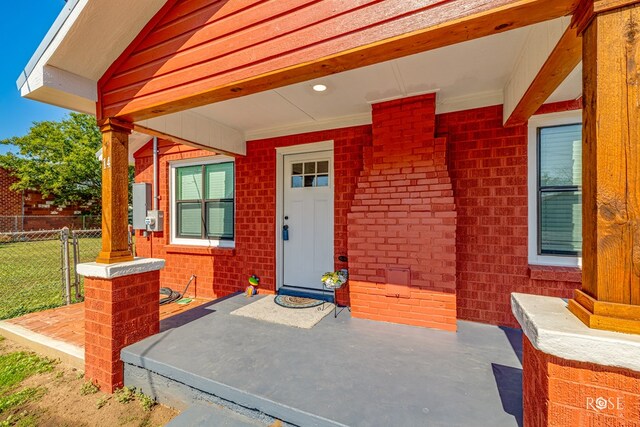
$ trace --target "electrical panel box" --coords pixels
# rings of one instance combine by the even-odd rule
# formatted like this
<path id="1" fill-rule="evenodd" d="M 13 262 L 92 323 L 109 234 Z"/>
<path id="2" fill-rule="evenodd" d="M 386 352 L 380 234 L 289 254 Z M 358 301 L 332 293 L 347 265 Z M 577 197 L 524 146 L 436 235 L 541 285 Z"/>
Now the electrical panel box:
<path id="1" fill-rule="evenodd" d="M 155 210 L 147 210 L 147 216 L 145 220 L 146 230 L 156 232 L 163 231 L 163 227 L 164 217 L 163 211 Z"/>
<path id="2" fill-rule="evenodd" d="M 133 186 L 132 196 L 133 202 L 133 216 L 132 221 L 133 229 L 140 230 L 147 230 L 147 226 L 145 221 L 147 217 L 147 213 L 152 207 L 152 188 L 151 184 L 145 183 L 134 183 Z"/>

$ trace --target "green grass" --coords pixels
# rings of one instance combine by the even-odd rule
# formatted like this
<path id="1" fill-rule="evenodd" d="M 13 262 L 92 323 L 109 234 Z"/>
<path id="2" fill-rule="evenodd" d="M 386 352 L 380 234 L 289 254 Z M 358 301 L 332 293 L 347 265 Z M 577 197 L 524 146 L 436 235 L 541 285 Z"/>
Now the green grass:
<path id="1" fill-rule="evenodd" d="M 4 354 L 0 354 L 0 397 L 18 385 L 27 378 L 33 375 L 40 373 L 48 372 L 53 369 L 53 362 L 47 359 L 32 353 L 22 351 Z"/>
<path id="2" fill-rule="evenodd" d="M 97 393 L 99 391 L 99 387 L 94 383 L 91 381 L 86 381 L 88 382 L 84 382 L 81 388 L 80 393 L 82 395 L 88 395 Z"/>
<path id="3" fill-rule="evenodd" d="M 29 401 L 37 399 L 41 397 L 45 394 L 46 390 L 42 388 L 25 388 L 23 390 L 3 396 L 0 396 L 0 414 L 8 410 L 21 405 Z"/>
<path id="4" fill-rule="evenodd" d="M 19 391 L 15 391 L 25 379 L 37 374 L 51 371 L 53 368 L 53 362 L 47 359 L 32 353 L 21 351 L 3 354 L 0 354 L 0 414 L 25 403 L 42 397 L 47 391 L 43 388 L 25 388 Z M 6 421 L 7 426 L 15 423 Z"/>
<path id="5" fill-rule="evenodd" d="M 20 242 L 0 242 L 0 308 L 0 320 L 14 317 L 33 312 L 64 305 L 61 254 L 61 242 L 56 239 L 46 241 Z M 101 238 L 83 238 L 79 240 L 81 257 L 80 262 L 86 262 L 94 260 L 100 250 Z M 72 285 L 75 277 L 73 270 L 73 248 L 70 244 L 71 274 Z"/>

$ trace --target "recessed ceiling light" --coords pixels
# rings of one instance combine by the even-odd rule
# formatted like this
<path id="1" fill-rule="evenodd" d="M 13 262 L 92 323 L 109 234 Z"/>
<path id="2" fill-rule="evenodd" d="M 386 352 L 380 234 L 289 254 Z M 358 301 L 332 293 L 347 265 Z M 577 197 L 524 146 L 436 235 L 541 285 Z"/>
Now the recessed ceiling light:
<path id="1" fill-rule="evenodd" d="M 312 89 L 317 92 L 323 92 L 327 90 L 327 86 L 323 84 L 317 84 L 313 86 Z"/>

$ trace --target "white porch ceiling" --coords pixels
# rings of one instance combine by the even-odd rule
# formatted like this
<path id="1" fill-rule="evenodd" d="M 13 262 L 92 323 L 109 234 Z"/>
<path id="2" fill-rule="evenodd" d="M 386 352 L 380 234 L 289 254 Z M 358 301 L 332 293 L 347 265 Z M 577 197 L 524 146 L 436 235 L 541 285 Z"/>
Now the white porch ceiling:
<path id="1" fill-rule="evenodd" d="M 531 26 L 374 65 L 284 87 L 197 108 L 191 111 L 242 132 L 248 140 L 353 125 L 371 123 L 371 103 L 431 92 L 437 92 L 437 112 L 442 113 L 503 103 L 503 91 L 520 56 L 526 40 L 534 26 Z M 581 67 L 579 66 L 551 97 L 548 102 L 577 99 L 581 93 Z M 321 93 L 312 91 L 312 86 L 318 83 L 325 84 L 329 89 Z"/>

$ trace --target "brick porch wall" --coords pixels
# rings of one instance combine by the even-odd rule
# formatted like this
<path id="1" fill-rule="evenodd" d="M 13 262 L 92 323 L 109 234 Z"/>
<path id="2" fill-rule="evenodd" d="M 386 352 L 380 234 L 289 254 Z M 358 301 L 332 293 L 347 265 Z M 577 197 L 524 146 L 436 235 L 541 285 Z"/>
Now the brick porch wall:
<path id="1" fill-rule="evenodd" d="M 456 238 L 457 256 L 457 316 L 462 319 L 514 327 L 519 327 L 511 312 L 509 299 L 512 292 L 518 292 L 569 298 L 581 282 L 581 271 L 575 268 L 529 266 L 528 261 L 527 126 L 505 129 L 502 125 L 502 105 L 437 115 L 437 135 L 447 136 L 449 162 L 458 217 Z M 547 113 L 579 108 L 579 103 L 572 102 L 545 105 L 541 111 Z"/>
<path id="2" fill-rule="evenodd" d="M 523 336 L 523 365 L 524 425 L 530 427 L 563 426 L 570 427 L 604 426 L 635 427 L 640 426 L 640 373 L 624 369 L 611 368 L 589 363 L 570 361 L 546 354 L 534 348 L 526 336 Z"/>
<path id="3" fill-rule="evenodd" d="M 137 231 L 137 255 L 166 259 L 166 264 L 161 273 L 162 286 L 167 286 L 182 291 L 192 273 L 198 277 L 190 290 L 191 294 L 201 297 L 220 297 L 246 289 L 248 277 L 253 274 L 259 275 L 261 292 L 273 293 L 275 289 L 275 238 L 276 148 L 330 140 L 334 141 L 335 209 L 334 235 L 335 269 L 346 268 L 347 264 L 337 261 L 338 256 L 347 254 L 347 213 L 350 207 L 358 176 L 362 168 L 363 148 L 370 145 L 371 131 L 369 125 L 247 142 L 247 155 L 236 159 L 236 224 L 235 249 L 207 249 L 190 246 L 169 246 L 169 232 L 155 233 L 149 238 L 144 238 L 141 232 Z M 170 219 L 168 205 L 169 199 L 169 161 L 209 156 L 210 152 L 198 150 L 160 140 L 159 171 L 160 207 L 165 213 L 165 230 L 169 229 Z M 136 153 L 136 182 L 152 182 L 152 150 L 148 144 Z M 348 288 L 338 292 L 338 301 L 342 304 L 349 304 Z"/>
<path id="4" fill-rule="evenodd" d="M 434 138 L 435 124 L 435 95 L 431 94 L 373 105 L 373 143 L 370 157 L 359 180 L 349 219 L 349 248 L 352 314 L 356 317 L 450 330 L 456 330 L 456 260 L 456 215 L 451 182 L 446 161 L 446 138 Z M 393 269 L 404 269 L 394 275 Z"/>
<path id="5" fill-rule="evenodd" d="M 436 135 L 446 137 L 446 160 L 449 167 L 457 215 L 456 247 L 456 293 L 444 292 L 436 305 L 447 313 L 457 306 L 457 317 L 461 319 L 518 327 L 510 311 L 509 296 L 512 291 L 563 297 L 571 297 L 573 289 L 580 287 L 581 274 L 579 269 L 529 266 L 527 255 L 527 127 L 508 129 L 502 128 L 502 111 L 500 106 L 437 115 L 435 119 Z M 173 247 L 168 244 L 168 233 L 159 233 L 146 240 L 138 231 L 137 241 L 138 255 L 159 257 L 168 260 L 162 274 L 162 284 L 181 290 L 193 273 L 199 276 L 191 291 L 202 297 L 219 297 L 244 289 L 249 275 L 256 274 L 262 278 L 262 291 L 273 292 L 275 276 L 275 147 L 334 139 L 336 164 L 335 239 L 336 269 L 348 266 L 337 261 L 337 256 L 347 254 L 347 218 L 364 158 L 370 170 L 374 159 L 371 139 L 372 126 L 361 126 L 248 142 L 248 156 L 237 161 L 237 233 L 235 250 L 207 250 L 191 247 Z M 161 141 L 160 172 L 160 208 L 164 210 L 168 228 L 168 161 L 206 156 L 211 153 Z M 419 129 L 433 136 L 433 110 L 425 114 L 420 104 L 407 104 L 394 125 L 388 128 L 391 135 L 414 120 Z M 136 182 L 152 182 L 152 162 L 150 146 L 146 146 L 136 154 Z M 579 107 L 578 102 L 545 105 L 540 112 L 562 111 Z M 396 312 L 408 312 L 415 301 L 399 298 Z M 388 310 L 390 297 L 383 297 L 379 309 Z M 340 303 L 349 303 L 346 289 L 338 295 Z M 353 275 L 355 264 L 355 253 L 350 259 L 349 266 Z M 381 295 L 374 295 L 372 300 L 380 305 Z M 366 295 L 371 289 L 362 288 L 359 294 Z M 397 240 L 395 245 L 404 245 L 404 240 Z"/>

